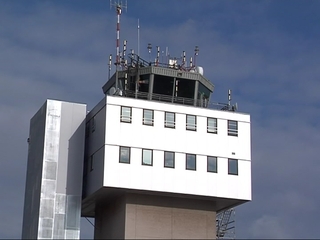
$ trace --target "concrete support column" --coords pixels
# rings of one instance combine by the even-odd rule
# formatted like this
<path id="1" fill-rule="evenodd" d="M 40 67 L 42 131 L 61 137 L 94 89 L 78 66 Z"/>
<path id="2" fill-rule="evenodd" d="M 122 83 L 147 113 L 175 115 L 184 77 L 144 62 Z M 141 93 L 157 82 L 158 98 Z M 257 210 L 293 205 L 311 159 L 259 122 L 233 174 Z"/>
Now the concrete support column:
<path id="1" fill-rule="evenodd" d="M 94 238 L 97 239 L 216 239 L 216 213 L 213 209 L 214 204 L 209 201 L 148 195 L 143 194 L 139 194 L 125 193 L 127 194 L 102 202 L 100 202 L 95 211 L 95 229 Z"/>

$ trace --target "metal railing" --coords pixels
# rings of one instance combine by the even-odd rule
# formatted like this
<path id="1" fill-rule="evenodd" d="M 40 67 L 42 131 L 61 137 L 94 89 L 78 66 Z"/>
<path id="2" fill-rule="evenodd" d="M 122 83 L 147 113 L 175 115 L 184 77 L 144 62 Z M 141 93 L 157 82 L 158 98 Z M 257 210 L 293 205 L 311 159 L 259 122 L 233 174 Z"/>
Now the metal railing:
<path id="1" fill-rule="evenodd" d="M 158 101 L 172 103 L 186 105 L 199 107 L 206 108 L 222 110 L 229 110 L 229 105 L 224 103 L 222 103 L 210 102 L 205 99 L 201 100 L 202 99 L 196 99 L 173 96 L 166 95 L 162 94 L 158 94 L 154 93 L 150 94 L 147 92 L 137 92 L 130 90 L 123 90 L 119 96 L 133 98 L 142 99 L 154 101 Z"/>
<path id="2" fill-rule="evenodd" d="M 196 66 L 190 66 L 188 67 L 177 63 L 175 64 L 164 63 L 159 61 L 146 61 L 136 54 L 132 53 L 128 54 L 128 56 L 131 62 L 131 67 L 134 67 L 138 65 L 140 67 L 154 66 L 159 67 L 174 69 L 178 70 L 189 71 L 195 69 Z"/>
<path id="3" fill-rule="evenodd" d="M 235 209 L 231 208 L 218 213 L 217 212 L 216 221 L 216 235 L 217 239 L 235 239 Z"/>

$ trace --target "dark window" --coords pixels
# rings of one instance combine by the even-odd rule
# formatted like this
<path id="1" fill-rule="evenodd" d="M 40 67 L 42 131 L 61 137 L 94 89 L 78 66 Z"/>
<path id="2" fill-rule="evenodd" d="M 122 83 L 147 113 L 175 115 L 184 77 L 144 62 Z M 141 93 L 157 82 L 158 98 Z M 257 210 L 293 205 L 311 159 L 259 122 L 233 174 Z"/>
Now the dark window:
<path id="1" fill-rule="evenodd" d="M 217 157 L 208 156 L 207 159 L 207 170 L 208 172 L 212 172 L 217 173 Z"/>
<path id="2" fill-rule="evenodd" d="M 171 77 L 155 74 L 154 76 L 153 95 L 153 99 L 158 99 L 158 97 L 159 95 L 156 97 L 157 94 L 172 96 L 173 94 L 173 90 L 174 84 L 173 77 Z M 163 101 L 170 101 L 170 103 L 172 99 L 167 97 L 167 98 L 160 99 Z"/>
<path id="3" fill-rule="evenodd" d="M 198 103 L 197 105 L 201 107 L 207 107 L 208 105 L 209 100 L 210 96 L 210 90 L 202 84 L 200 83 L 199 82 L 198 91 Z"/>
<path id="4" fill-rule="evenodd" d="M 164 152 L 164 167 L 173 168 L 175 167 L 175 156 L 174 152 Z"/>
<path id="5" fill-rule="evenodd" d="M 154 122 L 154 112 L 155 111 L 151 110 L 144 109 L 143 112 L 143 123 L 144 125 L 148 125 L 153 126 Z"/>
<path id="6" fill-rule="evenodd" d="M 238 175 L 238 160 L 236 159 L 228 159 L 228 174 L 231 175 Z"/>
<path id="7" fill-rule="evenodd" d="M 186 118 L 186 129 L 189 130 L 196 131 L 197 126 L 196 123 L 196 116 L 192 115 L 187 115 Z"/>
<path id="8" fill-rule="evenodd" d="M 217 124 L 217 119 L 215 118 L 207 118 L 207 131 L 208 133 L 212 133 L 217 134 L 217 129 L 218 131 Z"/>
<path id="9" fill-rule="evenodd" d="M 152 166 L 153 164 L 153 154 L 152 150 L 147 149 L 143 149 L 142 152 L 142 165 L 147 165 Z"/>
<path id="10" fill-rule="evenodd" d="M 132 111 L 131 107 L 127 107 L 121 106 L 121 112 L 120 121 L 123 122 L 131 123 L 132 117 Z"/>
<path id="11" fill-rule="evenodd" d="M 231 136 L 238 136 L 238 123 L 237 121 L 229 120 L 228 121 L 228 135 Z"/>
<path id="12" fill-rule="evenodd" d="M 120 149 L 119 158 L 119 162 L 122 163 L 130 163 L 130 147 L 122 147 L 121 145 Z"/>
<path id="13" fill-rule="evenodd" d="M 186 169 L 189 170 L 196 170 L 196 155 L 194 154 L 186 154 Z"/>
<path id="14" fill-rule="evenodd" d="M 165 127 L 170 128 L 175 128 L 175 113 L 169 112 L 165 112 Z"/>
<path id="15" fill-rule="evenodd" d="M 188 98 L 188 100 L 193 100 L 194 96 L 195 82 L 194 80 L 190 80 L 179 78 L 176 81 L 175 87 L 176 93 L 178 97 Z M 193 101 L 190 102 L 186 101 L 185 104 L 188 104 L 193 105 Z"/>

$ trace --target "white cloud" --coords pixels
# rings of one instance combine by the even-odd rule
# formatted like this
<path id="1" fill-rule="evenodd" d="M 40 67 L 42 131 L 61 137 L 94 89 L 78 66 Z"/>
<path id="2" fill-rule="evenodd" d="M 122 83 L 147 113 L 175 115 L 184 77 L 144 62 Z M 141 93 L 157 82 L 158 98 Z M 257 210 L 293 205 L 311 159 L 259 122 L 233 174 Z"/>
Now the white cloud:
<path id="1" fill-rule="evenodd" d="M 147 15 L 157 10 L 161 16 L 168 12 L 164 19 L 150 18 L 149 22 L 140 21 L 141 27 L 141 53 L 148 58 L 146 47 L 150 41 L 153 45 L 153 57 L 158 44 L 163 51 L 168 46 L 171 54 L 178 57 L 185 49 L 188 58 L 193 55 L 194 45 L 201 47 L 197 62 L 204 67 L 205 76 L 216 85 L 214 99 L 218 101 L 226 99 L 227 88 L 233 88 L 234 100 L 239 103 L 240 111 L 251 112 L 252 120 L 253 201 L 245 204 L 246 213 L 240 220 L 243 227 L 236 229 L 238 237 L 277 238 L 319 236 L 319 229 L 311 222 L 316 222 L 320 199 L 316 186 L 320 169 L 317 152 L 320 140 L 318 120 L 320 116 L 319 107 L 319 53 L 318 40 L 304 37 L 294 37 L 281 31 L 265 17 L 265 13 L 270 10 L 270 1 L 242 3 L 234 7 L 233 2 L 216 1 L 212 4 L 203 1 L 204 5 L 187 2 L 182 6 L 176 2 L 169 8 L 159 1 L 156 8 L 137 2 L 140 12 L 136 14 L 126 13 L 121 16 L 121 39 L 128 39 L 129 48 L 137 49 L 137 37 L 136 21 L 144 6 Z M 21 221 L 27 153 L 26 141 L 28 134 L 29 120 L 47 98 L 89 103 L 89 110 L 104 96 L 101 89 L 107 78 L 108 72 L 108 56 L 115 53 L 115 14 L 107 8 L 105 14 L 86 11 L 78 12 L 71 8 L 51 2 L 41 3 L 27 13 L 17 7 L 1 6 L 0 11 L 0 69 L 0 147 L 0 157 L 2 165 L 0 169 L 0 188 L 11 193 L 4 196 L 0 216 L 6 216 L 7 221 L 0 223 L 0 237 L 7 238 L 20 237 L 19 228 Z M 14 214 L 10 214 L 7 210 L 16 205 Z M 167 20 L 176 19 L 169 25 Z M 299 227 L 294 226 L 299 218 Z M 14 232 L 9 226 L 15 226 Z M 308 233 L 303 231 L 309 227 Z"/>
<path id="2" fill-rule="evenodd" d="M 249 230 L 250 231 L 252 232 L 252 236 L 256 238 L 263 239 L 287 239 L 295 237 L 289 233 L 289 231 L 285 229 L 283 219 L 281 219 L 275 216 L 273 216 L 265 215 L 254 221 Z"/>

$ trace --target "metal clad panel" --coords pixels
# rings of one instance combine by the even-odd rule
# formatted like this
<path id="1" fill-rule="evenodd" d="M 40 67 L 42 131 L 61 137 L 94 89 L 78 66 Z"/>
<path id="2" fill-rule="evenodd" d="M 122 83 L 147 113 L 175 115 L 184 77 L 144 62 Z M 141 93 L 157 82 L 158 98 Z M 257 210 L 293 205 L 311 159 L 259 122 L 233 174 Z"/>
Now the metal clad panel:
<path id="1" fill-rule="evenodd" d="M 47 199 L 51 199 L 54 200 L 55 196 L 55 192 L 56 182 L 55 180 L 51 180 L 43 179 L 42 181 L 41 198 Z"/>
<path id="2" fill-rule="evenodd" d="M 56 180 L 57 172 L 57 164 L 58 163 L 54 162 L 45 161 L 44 164 L 44 179 L 47 179 Z"/>
<path id="3" fill-rule="evenodd" d="M 56 214 L 64 214 L 65 212 L 66 199 L 66 195 L 64 194 L 56 194 L 56 198 L 55 211 Z"/>
<path id="4" fill-rule="evenodd" d="M 41 199 L 40 204 L 40 219 L 43 218 L 53 218 L 53 210 L 52 206 L 54 206 L 54 200 L 52 199 Z"/>
<path id="5" fill-rule="evenodd" d="M 65 227 L 64 229 L 65 223 L 65 214 L 55 214 L 54 221 L 53 234 L 53 238 L 56 239 L 64 239 L 65 237 Z"/>

